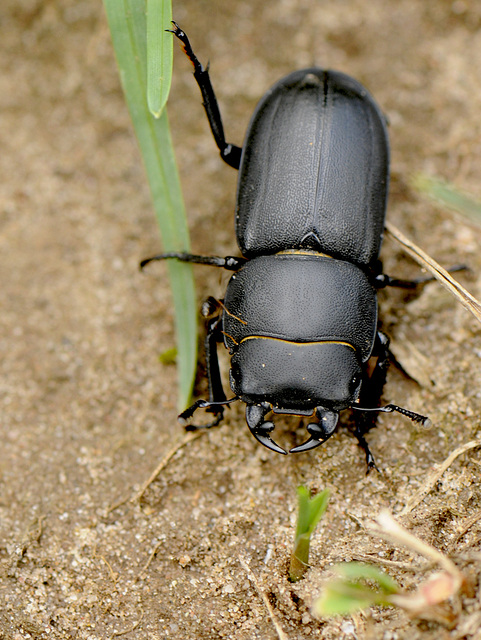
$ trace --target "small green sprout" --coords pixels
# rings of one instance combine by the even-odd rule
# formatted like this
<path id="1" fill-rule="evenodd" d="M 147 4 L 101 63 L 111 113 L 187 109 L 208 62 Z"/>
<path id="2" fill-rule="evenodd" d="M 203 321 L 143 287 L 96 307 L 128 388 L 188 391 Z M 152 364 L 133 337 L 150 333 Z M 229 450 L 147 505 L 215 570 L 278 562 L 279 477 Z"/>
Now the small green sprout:
<path id="1" fill-rule="evenodd" d="M 333 568 L 339 577 L 328 583 L 319 599 L 314 603 L 314 611 L 316 615 L 328 617 L 336 615 L 347 615 L 361 609 L 376 605 L 388 606 L 392 604 L 389 597 L 394 594 L 399 593 L 400 589 L 396 582 L 386 574 L 375 567 L 364 563 L 350 562 L 337 565 Z"/>
<path id="2" fill-rule="evenodd" d="M 178 352 L 177 347 L 171 347 L 162 352 L 159 356 L 159 361 L 164 365 L 171 365 L 176 363 Z"/>
<path id="3" fill-rule="evenodd" d="M 433 547 L 416 537 L 396 521 L 388 511 L 382 511 L 376 518 L 377 525 L 369 525 L 368 529 L 401 545 L 441 566 L 442 570 L 434 573 L 418 585 L 416 590 L 407 592 L 401 589 L 393 579 L 372 565 L 355 562 L 347 562 L 333 567 L 339 577 L 327 583 L 321 595 L 315 602 L 313 608 L 314 614 L 325 617 L 351 614 L 357 610 L 373 606 L 396 606 L 417 617 L 442 621 L 451 619 L 449 611 L 443 609 L 443 605 L 451 598 L 457 594 L 465 581 L 465 577 L 449 558 Z"/>
<path id="4" fill-rule="evenodd" d="M 326 489 L 312 498 L 308 489 L 303 486 L 299 486 L 297 490 L 298 498 L 298 517 L 293 551 L 291 557 L 289 573 L 289 581 L 296 582 L 302 578 L 308 567 L 310 540 L 312 534 L 327 508 L 329 497 L 329 491 Z"/>

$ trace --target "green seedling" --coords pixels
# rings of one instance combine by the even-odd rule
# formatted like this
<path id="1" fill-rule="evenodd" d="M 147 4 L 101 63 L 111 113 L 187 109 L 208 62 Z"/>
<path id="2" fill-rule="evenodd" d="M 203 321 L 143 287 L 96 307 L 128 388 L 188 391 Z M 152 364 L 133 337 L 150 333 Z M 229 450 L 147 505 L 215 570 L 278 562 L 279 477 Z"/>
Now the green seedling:
<path id="1" fill-rule="evenodd" d="M 326 489 L 312 498 L 307 488 L 303 486 L 299 486 L 297 490 L 298 498 L 298 516 L 294 546 L 290 561 L 289 578 L 290 582 L 296 582 L 302 578 L 308 567 L 310 540 L 312 534 L 327 508 L 329 497 L 329 491 Z"/>
<path id="2" fill-rule="evenodd" d="M 340 576 L 328 583 L 319 599 L 315 602 L 314 609 L 316 615 L 327 617 L 338 615 L 347 615 L 361 609 L 376 605 L 391 606 L 390 596 L 399 592 L 399 585 L 386 574 L 375 567 L 364 563 L 351 562 L 334 566 L 334 571 Z"/>
<path id="3" fill-rule="evenodd" d="M 167 349 L 159 355 L 159 361 L 164 365 L 170 365 L 175 364 L 177 360 L 178 352 L 177 347 L 174 347 Z"/>
<path id="4" fill-rule="evenodd" d="M 172 56 L 173 40 L 172 35 L 165 32 L 171 25 L 172 8 L 169 0 L 143 0 L 103 0 L 109 25 L 123 89 L 145 166 L 155 211 L 160 228 L 163 247 L 165 251 L 189 252 L 190 248 L 188 229 L 178 173 L 174 155 L 165 105 L 172 75 Z M 184 409 L 190 400 L 196 367 L 197 355 L 196 305 L 193 275 L 191 265 L 175 261 L 168 261 L 167 268 L 169 274 L 175 312 L 176 341 L 178 346 L 179 409 Z"/>
<path id="5" fill-rule="evenodd" d="M 434 573 L 418 585 L 417 589 L 409 592 L 403 591 L 393 579 L 372 565 L 355 562 L 344 563 L 333 567 L 339 577 L 327 583 L 321 595 L 314 603 L 313 612 L 317 616 L 328 617 L 338 615 L 348 615 L 358 610 L 372 606 L 397 606 L 413 616 L 441 621 L 450 620 L 450 612 L 443 607 L 449 599 L 456 595 L 465 582 L 465 577 L 449 558 L 433 547 L 416 537 L 401 525 L 386 511 L 382 511 L 376 519 L 377 525 L 369 525 L 368 529 L 401 545 L 439 565 L 442 570 Z"/>
<path id="6" fill-rule="evenodd" d="M 422 174 L 416 174 L 412 180 L 412 185 L 417 191 L 426 195 L 440 204 L 464 216 L 477 225 L 481 225 L 481 203 L 473 198 L 465 194 L 448 182 Z"/>

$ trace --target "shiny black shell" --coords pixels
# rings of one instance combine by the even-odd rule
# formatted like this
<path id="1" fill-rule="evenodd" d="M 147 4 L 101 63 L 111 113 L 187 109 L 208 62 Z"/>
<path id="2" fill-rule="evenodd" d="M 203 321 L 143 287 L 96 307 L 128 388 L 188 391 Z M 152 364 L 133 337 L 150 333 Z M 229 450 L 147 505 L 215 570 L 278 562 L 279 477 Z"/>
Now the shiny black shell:
<path id="1" fill-rule="evenodd" d="M 366 89 L 354 79 L 342 73 L 314 68 L 308 68 L 290 74 L 273 86 L 260 101 L 250 122 L 245 139 L 239 172 L 236 213 L 236 231 L 238 244 L 243 255 L 250 258 L 289 249 L 307 248 L 349 261 L 363 267 L 372 267 L 378 257 L 383 233 L 389 178 L 389 144 L 384 117 Z"/>
<path id="2" fill-rule="evenodd" d="M 287 252 L 273 255 L 257 257 L 247 262 L 229 281 L 224 302 L 223 325 L 224 341 L 232 356 L 230 377 L 233 391 L 247 403 L 269 401 L 275 407 L 290 409 L 326 406 L 339 410 L 352 405 L 358 394 L 362 369 L 372 353 L 377 327 L 377 294 L 365 273 L 354 264 L 314 253 Z"/>

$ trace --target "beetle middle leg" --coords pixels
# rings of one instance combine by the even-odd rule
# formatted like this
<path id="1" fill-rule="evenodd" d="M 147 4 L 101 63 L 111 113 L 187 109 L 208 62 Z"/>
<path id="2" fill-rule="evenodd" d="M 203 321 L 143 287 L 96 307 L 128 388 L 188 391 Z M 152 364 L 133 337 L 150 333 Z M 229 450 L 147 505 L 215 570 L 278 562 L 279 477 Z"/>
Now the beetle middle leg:
<path id="1" fill-rule="evenodd" d="M 373 352 L 373 356 L 377 356 L 377 361 L 373 370 L 370 376 L 366 374 L 366 378 L 363 382 L 360 395 L 359 402 L 362 407 L 378 407 L 380 402 L 386 380 L 389 363 L 389 338 L 382 332 L 378 330 Z M 377 469 L 373 456 L 364 435 L 376 426 L 377 415 L 373 412 L 356 412 L 355 417 L 355 429 L 354 434 L 365 453 L 368 473 L 373 468 Z"/>
<path id="2" fill-rule="evenodd" d="M 236 271 L 248 260 L 241 257 L 227 256 L 223 258 L 218 256 L 203 256 L 182 252 L 165 252 L 145 259 L 140 262 L 140 269 L 143 270 L 146 265 L 154 261 L 160 261 L 166 259 L 176 259 L 182 262 L 201 264 L 223 268 L 227 270 Z"/>
<path id="3" fill-rule="evenodd" d="M 410 280 L 400 279 L 394 278 L 386 274 L 380 274 L 375 277 L 374 285 L 378 288 L 390 287 L 406 289 L 416 289 L 420 286 L 435 281 L 435 277 L 431 275 L 426 275 Z M 466 264 L 460 264 L 458 265 L 454 265 L 448 269 L 448 273 L 455 273 L 461 271 L 465 271 L 469 269 Z"/>
<path id="4" fill-rule="evenodd" d="M 361 388 L 359 403 L 352 406 L 356 412 L 354 433 L 360 445 L 365 452 L 368 472 L 373 468 L 377 468 L 367 442 L 364 437 L 376 424 L 376 412 L 397 412 L 426 427 L 430 426 L 431 422 L 429 418 L 394 404 L 379 406 L 386 380 L 387 371 L 389 366 L 389 338 L 378 330 L 372 355 L 378 358 L 371 376 L 366 375 Z"/>
<path id="5" fill-rule="evenodd" d="M 182 48 L 192 63 L 194 68 L 194 77 L 201 91 L 203 102 L 203 106 L 207 116 L 211 130 L 222 159 L 235 169 L 239 168 L 242 149 L 235 145 L 226 142 L 222 120 L 216 96 L 209 75 L 209 67 L 204 68 L 194 53 L 187 36 L 177 23 L 173 21 L 172 24 L 174 28 L 172 30 L 168 30 L 178 38 L 182 44 Z"/>

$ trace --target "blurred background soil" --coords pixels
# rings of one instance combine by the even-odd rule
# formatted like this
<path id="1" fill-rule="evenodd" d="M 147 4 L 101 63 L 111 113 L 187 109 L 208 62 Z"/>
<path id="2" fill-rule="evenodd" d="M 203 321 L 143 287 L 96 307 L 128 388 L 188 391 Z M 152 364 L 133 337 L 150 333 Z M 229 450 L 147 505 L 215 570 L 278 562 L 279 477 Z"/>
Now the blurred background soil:
<path id="1" fill-rule="evenodd" d="M 427 285 L 418 297 L 394 290 L 381 293 L 381 315 L 399 362 L 418 382 L 391 366 L 384 398 L 432 417 L 433 427 L 426 432 L 399 415 L 384 415 L 368 438 L 381 473 L 366 475 L 364 457 L 348 429 L 342 426 L 325 446 L 307 454 L 282 458 L 260 447 L 247 432 L 241 406 L 232 407 L 223 425 L 181 447 L 139 500 L 131 500 L 164 456 L 185 437 L 176 420 L 176 374 L 174 365 L 161 365 L 158 355 L 173 345 L 173 318 L 165 266 L 159 264 L 140 275 L 137 262 L 161 247 L 145 176 L 122 95 L 102 4 L 91 0 L 4 0 L 0 9 L 0 240 L 3 258 L 0 264 L 0 429 L 0 639 L 30 638 L 129 639 L 281 638 L 260 594 L 266 595 L 285 638 L 382 638 L 480 638 L 481 596 L 478 587 L 480 555 L 481 453 L 476 447 L 457 458 L 402 522 L 422 539 L 451 555 L 469 578 L 470 590 L 452 605 L 451 625 L 409 618 L 399 610 L 381 609 L 329 621 L 315 619 L 310 611 L 333 562 L 368 558 L 410 590 L 430 574 L 423 559 L 366 533 L 365 524 L 385 506 L 398 515 L 432 472 L 456 448 L 479 437 L 481 400 L 481 327 L 438 284 Z M 253 107 L 268 87 L 289 71 L 314 64 L 346 72 L 367 85 L 389 118 L 392 147 L 392 182 L 388 218 L 443 265 L 466 262 L 472 271 L 458 276 L 476 296 L 481 297 L 480 231 L 412 191 L 409 178 L 417 171 L 439 176 L 481 198 L 481 5 L 467 0 L 336 0 L 190 1 L 174 3 L 174 13 L 203 62 L 211 61 L 211 75 L 221 104 L 228 140 L 240 144 Z M 170 116 L 196 254 L 236 254 L 233 220 L 236 173 L 219 160 L 187 61 L 177 49 Z M 329 487 L 332 502 L 313 542 L 310 569 L 302 582 L 292 586 L 285 575 L 294 531 L 297 486 L 302 483 L 316 491 Z M 420 271 L 391 240 L 382 247 L 385 272 L 398 277 L 416 277 Z M 226 275 L 196 266 L 198 297 L 222 296 Z M 278 419 L 277 439 L 289 447 L 306 439 L 297 419 Z M 201 375 L 197 393 L 206 393 Z"/>

